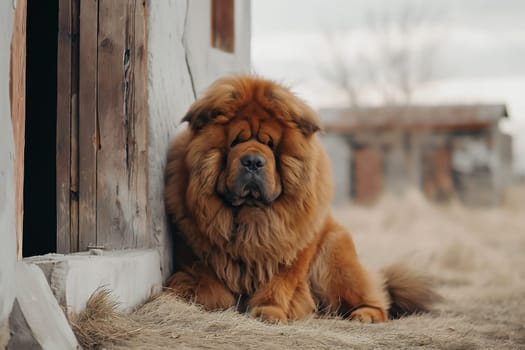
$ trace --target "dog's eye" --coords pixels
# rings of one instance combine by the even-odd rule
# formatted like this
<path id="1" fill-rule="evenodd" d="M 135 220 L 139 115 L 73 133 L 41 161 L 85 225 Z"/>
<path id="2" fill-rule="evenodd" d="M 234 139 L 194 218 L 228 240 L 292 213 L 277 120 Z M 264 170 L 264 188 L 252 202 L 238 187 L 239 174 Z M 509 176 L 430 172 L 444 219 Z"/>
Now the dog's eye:
<path id="1" fill-rule="evenodd" d="M 231 143 L 230 147 L 232 148 L 234 147 L 241 142 L 239 134 Z"/>
<path id="2" fill-rule="evenodd" d="M 274 145 L 273 140 L 269 139 L 269 142 L 268 140 L 267 145 L 268 147 L 273 149 Z"/>

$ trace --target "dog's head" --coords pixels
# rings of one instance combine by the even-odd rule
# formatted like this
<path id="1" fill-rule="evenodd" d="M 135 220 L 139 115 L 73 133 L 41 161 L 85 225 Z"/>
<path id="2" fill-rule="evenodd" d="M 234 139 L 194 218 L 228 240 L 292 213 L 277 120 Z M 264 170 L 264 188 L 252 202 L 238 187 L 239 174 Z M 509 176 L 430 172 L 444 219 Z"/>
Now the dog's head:
<path id="1" fill-rule="evenodd" d="M 233 207 L 267 207 L 284 195 L 302 191 L 301 181 L 307 177 L 310 170 L 308 163 L 312 134 L 319 130 L 319 123 L 313 110 L 295 96 L 286 88 L 274 82 L 251 76 L 240 76 L 222 79 L 213 84 L 202 98 L 193 104 L 183 120 L 189 122 L 193 135 L 186 161 L 190 178 L 199 176 L 201 186 L 206 187 L 212 185 L 216 194 Z"/>

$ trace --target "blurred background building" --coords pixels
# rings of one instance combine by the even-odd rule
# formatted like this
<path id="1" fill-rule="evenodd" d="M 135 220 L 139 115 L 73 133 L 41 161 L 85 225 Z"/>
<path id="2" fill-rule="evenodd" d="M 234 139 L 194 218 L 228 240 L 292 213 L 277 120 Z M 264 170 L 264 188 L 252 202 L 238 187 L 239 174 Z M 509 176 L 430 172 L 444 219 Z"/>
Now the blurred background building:
<path id="1" fill-rule="evenodd" d="M 504 105 L 436 105 L 432 106 L 410 105 L 406 106 L 389 106 L 358 109 L 321 109 L 320 114 L 324 121 L 325 134 L 322 138 L 331 157 L 336 186 L 336 202 L 352 198 L 358 203 L 369 204 L 377 200 L 384 191 L 401 194 L 411 187 L 420 188 L 428 198 L 437 201 L 447 201 L 455 197 L 460 198 L 464 203 L 474 205 L 494 205 L 500 203 L 504 188 L 510 183 L 512 175 L 512 140 L 510 135 L 501 132 L 498 122 L 508 116 Z"/>
<path id="2" fill-rule="evenodd" d="M 337 201 L 352 199 L 360 203 L 373 203 L 384 192 L 402 193 L 409 187 L 420 188 L 431 200 L 442 201 L 457 198 L 470 205 L 493 205 L 499 203 L 507 186 L 525 175 L 525 59 L 525 2 L 517 0 L 445 0 L 438 3 L 424 0 L 372 0 L 367 2 L 350 0 L 293 0 L 285 1 L 253 1 L 252 58 L 254 71 L 292 85 L 298 94 L 319 110 L 324 126 L 323 140 L 329 151 L 333 162 Z"/>

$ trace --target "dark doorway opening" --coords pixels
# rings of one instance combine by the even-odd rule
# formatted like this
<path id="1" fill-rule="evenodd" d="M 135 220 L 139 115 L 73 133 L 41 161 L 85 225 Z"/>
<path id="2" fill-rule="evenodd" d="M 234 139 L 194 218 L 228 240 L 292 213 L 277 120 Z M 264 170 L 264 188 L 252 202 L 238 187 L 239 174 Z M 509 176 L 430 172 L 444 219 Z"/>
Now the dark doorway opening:
<path id="1" fill-rule="evenodd" d="M 26 120 L 24 178 L 23 257 L 38 255 L 56 251 L 56 132 L 57 115 L 56 111 L 57 91 L 57 46 L 58 24 L 58 0 L 27 0 L 27 53 L 26 76 Z"/>

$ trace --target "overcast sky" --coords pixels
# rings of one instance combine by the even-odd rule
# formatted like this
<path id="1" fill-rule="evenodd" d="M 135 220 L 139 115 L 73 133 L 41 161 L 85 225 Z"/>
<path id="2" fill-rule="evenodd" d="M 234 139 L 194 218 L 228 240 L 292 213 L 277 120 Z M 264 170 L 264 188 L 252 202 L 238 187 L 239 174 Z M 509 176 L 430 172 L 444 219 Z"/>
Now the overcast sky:
<path id="1" fill-rule="evenodd" d="M 352 51 L 361 51 L 369 45 L 367 20 L 371 14 L 395 14 L 408 3 L 418 10 L 424 12 L 434 31 L 438 30 L 433 78 L 418 89 L 417 100 L 427 103 L 453 103 L 502 102 L 507 104 L 512 118 L 503 127 L 514 135 L 516 166 L 517 171 L 525 173 L 525 0 L 411 0 L 370 0 L 366 1 L 346 0 L 252 0 L 252 60 L 254 70 L 261 74 L 287 83 L 293 86 L 296 92 L 317 108 L 331 106 L 343 106 L 346 102 L 345 95 L 326 80 L 321 72 L 330 60 L 327 50 L 327 33 L 334 35 Z"/>

